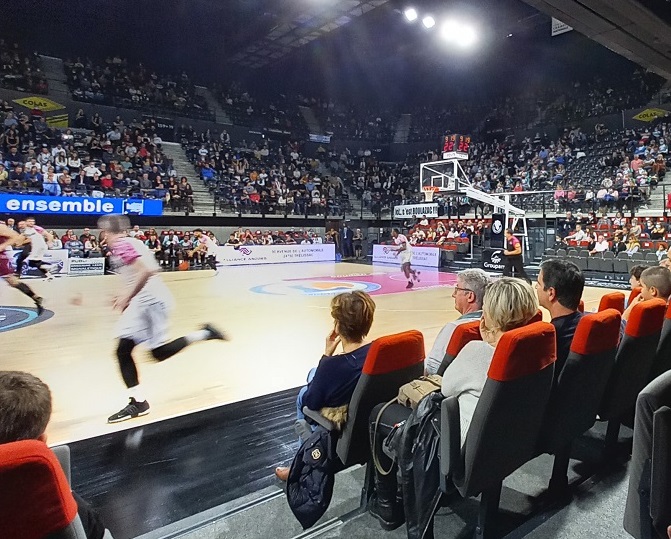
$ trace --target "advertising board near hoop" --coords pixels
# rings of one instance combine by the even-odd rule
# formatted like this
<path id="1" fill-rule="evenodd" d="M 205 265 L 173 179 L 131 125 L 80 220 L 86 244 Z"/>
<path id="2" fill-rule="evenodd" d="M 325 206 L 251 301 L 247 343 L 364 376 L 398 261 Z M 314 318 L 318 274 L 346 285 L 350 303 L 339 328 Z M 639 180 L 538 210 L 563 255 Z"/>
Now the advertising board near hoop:
<path id="1" fill-rule="evenodd" d="M 237 248 L 229 246 L 221 246 L 217 248 L 217 264 L 225 266 L 273 264 L 281 263 L 318 262 L 335 261 L 335 244 L 309 244 L 307 245 L 282 245 L 260 246 L 241 246 Z"/>
<path id="2" fill-rule="evenodd" d="M 482 265 L 483 269 L 493 271 L 502 271 L 505 266 L 505 256 L 503 253 L 503 249 L 484 249 L 482 255 Z"/>
<path id="3" fill-rule="evenodd" d="M 412 266 L 439 267 L 440 263 L 440 249 L 436 247 L 424 247 L 412 246 Z M 374 244 L 373 247 L 373 263 L 377 263 L 400 264 L 400 258 L 394 254 L 396 252 L 387 245 Z"/>
<path id="4" fill-rule="evenodd" d="M 424 216 L 432 218 L 438 217 L 438 203 L 432 203 L 430 204 L 423 204 L 403 205 L 395 206 L 393 213 L 395 218 L 405 218 L 415 216 Z"/>

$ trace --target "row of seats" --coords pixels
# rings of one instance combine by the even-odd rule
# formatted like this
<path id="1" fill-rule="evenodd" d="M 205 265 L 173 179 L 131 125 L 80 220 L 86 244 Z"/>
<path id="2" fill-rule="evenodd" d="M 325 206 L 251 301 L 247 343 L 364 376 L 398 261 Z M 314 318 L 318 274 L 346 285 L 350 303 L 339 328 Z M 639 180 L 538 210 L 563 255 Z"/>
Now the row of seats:
<path id="1" fill-rule="evenodd" d="M 580 251 L 560 249 L 556 250 L 549 248 L 545 250 L 542 259 L 543 261 L 554 258 L 567 259 L 575 264 L 583 271 L 596 271 L 604 273 L 611 273 L 626 274 L 630 272 L 633 267 L 638 265 L 653 266 L 659 265 L 659 261 L 655 253 L 651 251 L 647 252 L 637 252 L 630 256 L 625 252 L 621 252 L 616 255 L 610 251 L 593 255 L 589 255 L 589 251 L 585 250 Z"/>
<path id="2" fill-rule="evenodd" d="M 638 394 L 654 374 L 671 367 L 671 311 L 662 300 L 649 300 L 634 307 L 620 343 L 621 313 L 624 309 L 624 293 L 604 295 L 598 312 L 585 315 L 577 328 L 569 357 L 561 373 L 554 373 L 556 350 L 554 326 L 540 321 L 540 314 L 526 326 L 506 333 L 497 346 L 486 383 L 462 450 L 460 436 L 458 403 L 456 398 L 443 399 L 441 405 L 440 470 L 445 479 L 442 484 L 454 484 L 463 498 L 483 494 L 476 536 L 487 537 L 494 525 L 503 480 L 528 461 L 543 453 L 555 455 L 555 461 L 549 487 L 552 494 L 564 493 L 568 485 L 568 464 L 573 441 L 592 427 L 597 419 L 608 422 L 603 454 L 614 451 L 621 423 L 633 407 Z M 368 503 L 372 487 L 372 468 L 368 426 L 372 409 L 378 404 L 395 398 L 400 386 L 423 374 L 424 347 L 422 334 L 414 330 L 377 339 L 373 343 L 349 406 L 349 418 L 338 439 L 336 452 L 344 468 L 357 464 L 367 464 L 366 480 L 362 493 L 362 504 Z M 441 373 L 468 341 L 480 338 L 478 321 L 458 325 L 448 345 Z M 304 408 L 305 416 L 329 430 L 336 428 L 316 411 Z"/>

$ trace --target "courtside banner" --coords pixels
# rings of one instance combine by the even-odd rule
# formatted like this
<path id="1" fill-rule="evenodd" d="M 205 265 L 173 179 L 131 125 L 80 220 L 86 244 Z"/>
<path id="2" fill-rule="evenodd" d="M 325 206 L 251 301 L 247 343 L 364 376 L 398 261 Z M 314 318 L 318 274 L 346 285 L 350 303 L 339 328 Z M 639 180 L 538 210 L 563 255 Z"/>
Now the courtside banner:
<path id="1" fill-rule="evenodd" d="M 69 267 L 68 276 L 81 276 L 100 275 L 104 275 L 105 265 L 105 258 L 71 258 L 69 261 Z"/>
<path id="2" fill-rule="evenodd" d="M 75 215 L 87 214 L 92 215 L 115 214 L 125 214 L 157 216 L 162 214 L 162 200 L 114 198 L 58 197 L 54 196 L 0 194 L 0 213 L 14 213 Z"/>
<path id="3" fill-rule="evenodd" d="M 412 259 L 411 264 L 414 266 L 435 267 L 439 267 L 440 261 L 440 249 L 436 247 L 426 247 L 412 246 Z M 388 245 L 375 244 L 373 247 L 373 263 L 384 263 L 400 265 L 401 261 L 400 254 L 396 257 L 396 252 Z"/>
<path id="4" fill-rule="evenodd" d="M 432 218 L 438 217 L 438 203 L 427 203 L 425 204 L 401 205 L 394 207 L 394 218 L 405 218 L 414 216 L 419 217 L 424 216 Z"/>
<path id="5" fill-rule="evenodd" d="M 43 262 L 52 266 L 49 272 L 56 276 L 68 275 L 69 265 L 69 252 L 65 249 L 59 249 L 53 250 L 49 249 L 45 254 L 43 258 Z M 22 268 L 22 276 L 43 277 L 43 274 L 36 268 L 29 267 L 28 261 L 25 261 Z M 16 268 L 16 262 L 22 250 L 12 250 L 10 257 L 10 265 L 14 271 Z"/>
<path id="6" fill-rule="evenodd" d="M 223 266 L 246 265 L 274 264 L 281 263 L 314 262 L 335 262 L 335 244 L 302 244 L 300 245 L 267 245 L 241 246 L 237 248 L 229 246 L 221 246 L 217 248 L 217 265 Z"/>

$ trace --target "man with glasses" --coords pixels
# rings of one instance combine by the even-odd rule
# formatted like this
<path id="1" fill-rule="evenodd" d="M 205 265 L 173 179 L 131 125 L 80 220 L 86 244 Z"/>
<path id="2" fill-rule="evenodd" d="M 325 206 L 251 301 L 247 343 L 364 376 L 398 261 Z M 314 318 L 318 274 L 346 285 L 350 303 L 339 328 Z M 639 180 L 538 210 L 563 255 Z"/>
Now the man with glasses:
<path id="1" fill-rule="evenodd" d="M 458 273 L 456 285 L 452 294 L 454 299 L 455 309 L 461 316 L 455 320 L 447 323 L 440 331 L 431 350 L 425 360 L 425 369 L 427 374 L 436 374 L 444 358 L 449 342 L 456 327 L 462 323 L 482 318 L 482 303 L 486 287 L 491 281 L 489 275 L 481 269 L 468 269 Z"/>

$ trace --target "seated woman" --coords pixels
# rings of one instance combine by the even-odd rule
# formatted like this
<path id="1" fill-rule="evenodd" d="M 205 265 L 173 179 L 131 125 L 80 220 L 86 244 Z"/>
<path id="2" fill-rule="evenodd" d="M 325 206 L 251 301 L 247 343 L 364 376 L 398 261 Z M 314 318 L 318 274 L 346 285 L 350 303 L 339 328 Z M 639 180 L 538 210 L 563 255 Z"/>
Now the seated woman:
<path id="1" fill-rule="evenodd" d="M 348 405 L 361 374 L 370 345 L 365 339 L 372 325 L 376 305 L 367 293 L 360 291 L 336 295 L 331 301 L 331 315 L 335 324 L 326 339 L 325 351 L 317 367 L 310 370 L 307 377 L 308 385 L 301 389 L 297 397 L 297 420 L 304 420 L 303 407 L 305 406 L 318 412 L 324 408 L 337 408 Z M 289 476 L 289 467 L 277 467 L 276 476 L 285 482 Z M 342 353 L 336 353 L 338 345 L 342 345 Z"/>
<path id="2" fill-rule="evenodd" d="M 497 344 L 505 332 L 526 325 L 538 311 L 537 297 L 531 285 L 520 279 L 503 277 L 488 286 L 483 297 L 483 312 L 480 324 L 481 341 L 475 340 L 466 344 L 446 370 L 442 379 L 441 393 L 446 397 L 457 397 L 460 416 L 461 443 L 463 447 L 470 424 L 487 379 L 487 375 Z M 386 470 L 394 467 L 388 475 L 383 475 L 375 469 L 375 497 L 370 509 L 371 514 L 378 519 L 385 529 L 392 529 L 403 523 L 403 511 L 402 500 L 397 497 L 398 491 L 396 465 L 382 452 L 381 444 L 394 425 L 403 421 L 410 415 L 411 410 L 400 405 L 391 405 L 383 413 L 379 420 L 376 433 L 371 432 L 371 439 L 375 436 L 374 449 L 382 467 Z M 372 412 L 371 417 L 375 417 L 382 405 L 378 405 Z M 375 428 L 371 420 L 371 431 Z"/>
<path id="3" fill-rule="evenodd" d="M 640 244 L 638 240 L 637 236 L 630 232 L 626 246 L 626 253 L 630 256 L 635 253 L 640 249 Z"/>

